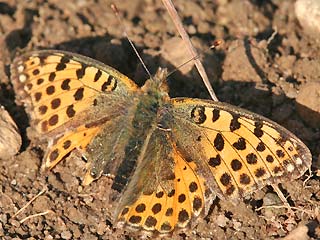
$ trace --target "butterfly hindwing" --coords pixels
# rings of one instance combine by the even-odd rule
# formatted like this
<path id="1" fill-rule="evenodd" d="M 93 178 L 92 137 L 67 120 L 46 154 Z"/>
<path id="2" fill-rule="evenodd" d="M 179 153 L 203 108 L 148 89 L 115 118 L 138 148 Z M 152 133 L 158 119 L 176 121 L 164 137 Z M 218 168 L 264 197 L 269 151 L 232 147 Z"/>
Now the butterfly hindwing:
<path id="1" fill-rule="evenodd" d="M 108 121 L 117 115 L 121 114 L 121 110 L 127 103 L 132 93 L 138 90 L 137 86 L 128 78 L 112 68 L 92 59 L 72 53 L 61 51 L 47 51 L 36 51 L 17 57 L 11 66 L 12 82 L 17 94 L 17 98 L 25 104 L 27 112 L 30 118 L 30 125 L 39 134 L 41 138 L 48 142 L 48 148 L 45 155 L 45 168 L 51 168 L 56 164 L 68 153 L 75 148 L 84 148 L 98 132 L 100 132 L 103 121 Z M 100 107 L 107 102 L 109 107 Z M 118 111 L 115 111 L 117 107 L 120 107 Z"/>
<path id="2" fill-rule="evenodd" d="M 188 163 L 177 149 L 175 145 L 171 140 L 170 133 L 163 132 L 162 130 L 156 129 L 151 135 L 147 143 L 146 150 L 139 160 L 139 164 L 120 201 L 116 215 L 119 222 L 133 228 L 164 234 L 171 232 L 173 229 L 186 227 L 194 217 L 198 216 L 203 212 L 205 203 L 204 192 L 204 179 L 195 172 L 195 167 L 194 163 Z"/>

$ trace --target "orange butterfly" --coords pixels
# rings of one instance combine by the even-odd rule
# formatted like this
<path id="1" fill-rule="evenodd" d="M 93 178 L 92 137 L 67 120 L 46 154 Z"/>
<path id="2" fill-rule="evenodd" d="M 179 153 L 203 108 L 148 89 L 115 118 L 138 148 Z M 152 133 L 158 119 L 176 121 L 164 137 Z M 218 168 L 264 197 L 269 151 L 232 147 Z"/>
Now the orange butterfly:
<path id="1" fill-rule="evenodd" d="M 169 233 L 178 228 L 183 228 L 201 214 L 206 214 L 213 200 L 217 196 L 223 199 L 239 199 L 266 185 L 300 177 L 310 167 L 312 158 L 309 150 L 297 137 L 279 125 L 266 118 L 237 107 L 223 103 L 197 99 L 183 98 L 169 98 L 166 80 L 166 70 L 160 70 L 140 88 L 131 80 L 114 69 L 90 58 L 63 51 L 35 51 L 17 58 L 11 66 L 12 80 L 17 98 L 25 103 L 31 122 L 31 126 L 48 145 L 44 159 L 44 168 L 49 169 L 53 167 L 75 148 L 82 149 L 90 164 L 83 184 L 87 184 L 104 174 L 114 175 L 112 188 L 119 192 L 119 202 L 114 214 L 114 221 L 133 228 L 161 234 Z"/>

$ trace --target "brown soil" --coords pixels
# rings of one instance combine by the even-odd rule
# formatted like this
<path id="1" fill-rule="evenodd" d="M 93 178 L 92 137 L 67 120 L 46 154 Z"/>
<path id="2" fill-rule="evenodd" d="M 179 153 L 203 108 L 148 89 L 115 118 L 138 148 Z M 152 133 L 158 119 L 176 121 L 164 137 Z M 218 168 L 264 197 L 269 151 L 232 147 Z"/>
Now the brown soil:
<path id="1" fill-rule="evenodd" d="M 106 204 L 110 180 L 104 176 L 86 188 L 80 187 L 85 163 L 74 153 L 45 176 L 40 174 L 42 151 L 29 140 L 27 118 L 23 107 L 15 104 L 15 96 L 9 78 L 9 65 L 17 51 L 45 48 L 66 50 L 90 56 L 118 69 L 141 85 L 147 77 L 127 41 L 123 36 L 117 20 L 111 10 L 108 1 L 98 0 L 79 1 L 75 0 L 53 0 L 41 1 L 8 0 L 0 2 L 0 105 L 4 106 L 18 125 L 23 139 L 23 144 L 17 157 L 0 156 L 0 238 L 7 239 L 80 239 L 131 239 L 129 233 L 122 229 L 116 229 L 107 218 L 111 211 Z M 201 57 L 219 99 L 248 109 L 268 117 L 289 129 L 305 142 L 312 152 L 314 174 L 320 166 L 320 132 L 319 93 L 320 55 L 320 45 L 313 37 L 305 34 L 294 15 L 294 1 L 221 0 L 211 1 L 194 1 L 175 0 L 174 2 L 186 28 L 197 48 L 202 52 Z M 320 185 L 316 174 L 304 184 L 307 174 L 297 180 L 283 183 L 281 187 L 290 204 L 295 207 L 295 216 L 289 216 L 285 209 L 268 208 L 256 211 L 268 203 L 278 204 L 279 199 L 269 186 L 257 192 L 251 197 L 235 204 L 217 199 L 212 206 L 208 216 L 198 221 L 194 229 L 174 234 L 173 239 L 276 239 L 287 235 L 298 226 L 319 220 Z M 161 1 L 132 0 L 128 1 L 112 1 L 117 4 L 129 34 L 137 47 L 150 71 L 154 73 L 158 66 L 168 67 L 170 71 L 190 57 L 175 38 L 177 33 Z M 187 71 L 182 69 L 169 79 L 171 96 L 210 98 L 196 70 Z M 45 187 L 46 191 L 16 216 L 13 215 Z M 224 43 L 211 53 L 207 51 L 209 45 L 216 39 L 223 39 Z M 42 216 L 36 216 L 21 222 L 24 218 L 38 213 L 47 213 Z M 272 26 L 277 26 L 277 35 L 268 42 L 274 30 Z"/>

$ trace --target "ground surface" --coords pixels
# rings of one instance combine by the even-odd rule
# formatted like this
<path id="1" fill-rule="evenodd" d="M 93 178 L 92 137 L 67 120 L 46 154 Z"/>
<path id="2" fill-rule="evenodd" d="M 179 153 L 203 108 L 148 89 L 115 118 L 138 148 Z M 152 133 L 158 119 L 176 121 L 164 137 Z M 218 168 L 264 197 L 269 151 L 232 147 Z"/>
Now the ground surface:
<path id="1" fill-rule="evenodd" d="M 141 85 L 147 77 L 128 43 L 122 36 L 122 31 L 107 1 L 55 0 L 39 1 L 9 0 L 0 2 L 0 104 L 5 107 L 19 127 L 23 140 L 20 152 L 16 157 L 0 156 L 0 239 L 18 239 L 30 237 L 36 239 L 130 239 L 129 234 L 121 229 L 115 229 L 106 217 L 111 213 L 106 204 L 110 181 L 105 176 L 84 189 L 81 185 L 84 163 L 73 154 L 45 176 L 40 174 L 41 152 L 27 134 L 28 120 L 23 108 L 15 104 L 15 97 L 9 78 L 9 66 L 13 57 L 19 49 L 29 50 L 42 48 L 61 49 L 88 55 L 118 69 Z M 294 14 L 294 1 L 242 1 L 238 0 L 194 1 L 175 0 L 175 4 L 184 24 L 196 47 L 203 52 L 202 60 L 219 99 L 248 109 L 268 117 L 289 129 L 306 143 L 313 155 L 313 170 L 319 169 L 320 140 L 318 104 L 320 100 L 318 89 L 320 85 L 320 45 L 315 38 L 304 33 Z M 299 225 L 318 219 L 320 197 L 319 177 L 314 176 L 303 185 L 306 175 L 297 180 L 282 184 L 282 188 L 291 205 L 297 208 L 294 217 L 288 217 L 285 209 L 256 209 L 269 203 L 278 204 L 279 200 L 271 188 L 266 187 L 236 206 L 228 202 L 216 200 L 207 217 L 200 220 L 193 230 L 173 235 L 174 239 L 276 239 L 285 236 Z M 177 34 L 169 17 L 160 1 L 132 1 L 112 1 L 117 4 L 128 32 L 152 73 L 161 65 L 171 69 L 190 58 L 176 38 Z M 209 97 L 195 69 L 187 70 L 188 66 L 170 77 L 171 96 Z M 48 189 L 22 212 L 13 218 L 13 215 L 44 188 Z M 225 41 L 216 51 L 204 53 L 215 39 L 221 39 Z M 37 216 L 20 223 L 22 219 L 33 214 L 46 212 L 45 216 Z M 276 27 L 277 34 L 268 42 Z"/>

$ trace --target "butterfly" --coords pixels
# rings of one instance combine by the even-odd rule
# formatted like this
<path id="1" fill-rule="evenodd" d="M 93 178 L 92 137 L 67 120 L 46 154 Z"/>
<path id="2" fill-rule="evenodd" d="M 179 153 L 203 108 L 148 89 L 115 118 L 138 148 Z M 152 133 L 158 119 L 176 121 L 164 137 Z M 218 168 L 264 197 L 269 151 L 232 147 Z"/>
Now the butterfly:
<path id="1" fill-rule="evenodd" d="M 90 58 L 69 52 L 50 50 L 42 50 L 28 53 L 16 58 L 11 66 L 11 77 L 17 99 L 25 104 L 26 110 L 30 118 L 30 127 L 39 134 L 39 139 L 47 144 L 44 159 L 44 169 L 51 169 L 74 149 L 79 149 L 89 164 L 83 182 L 86 186 L 103 174 L 113 177 L 112 189 L 119 193 L 113 219 L 118 225 L 151 233 L 164 234 L 170 233 L 177 229 L 186 227 L 195 221 L 200 215 L 204 216 L 215 198 L 229 200 L 240 199 L 267 185 L 290 181 L 299 177 L 310 167 L 312 158 L 309 149 L 295 135 L 271 120 L 235 106 L 225 103 L 208 100 L 188 98 L 170 98 L 166 79 L 168 71 L 161 69 L 140 88 L 130 79 L 111 67 Z"/>

